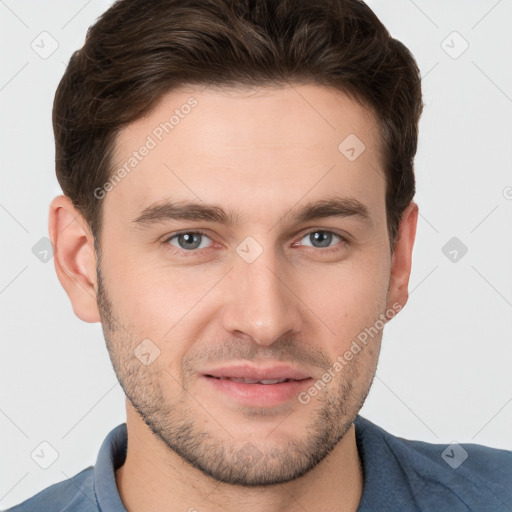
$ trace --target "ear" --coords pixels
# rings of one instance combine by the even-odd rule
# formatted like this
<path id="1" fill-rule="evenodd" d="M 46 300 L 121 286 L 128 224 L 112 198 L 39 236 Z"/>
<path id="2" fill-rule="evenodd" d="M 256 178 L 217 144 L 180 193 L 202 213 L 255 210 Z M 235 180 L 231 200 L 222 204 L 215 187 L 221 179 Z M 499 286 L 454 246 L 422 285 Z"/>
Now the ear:
<path id="1" fill-rule="evenodd" d="M 70 299 L 75 314 L 85 322 L 100 322 L 101 319 L 97 303 L 96 256 L 94 248 L 94 239 L 87 223 L 82 215 L 74 206 L 69 197 L 61 195 L 54 198 L 49 208 L 49 233 L 54 253 L 54 264 L 58 278 Z"/>
<path id="2" fill-rule="evenodd" d="M 393 304 L 397 303 L 404 307 L 407 302 L 409 294 L 408 286 L 412 263 L 412 253 L 416 232 L 418 213 L 418 205 L 412 201 L 403 212 L 392 258 L 390 280 L 389 285 L 387 303 L 387 308 L 392 310 Z"/>

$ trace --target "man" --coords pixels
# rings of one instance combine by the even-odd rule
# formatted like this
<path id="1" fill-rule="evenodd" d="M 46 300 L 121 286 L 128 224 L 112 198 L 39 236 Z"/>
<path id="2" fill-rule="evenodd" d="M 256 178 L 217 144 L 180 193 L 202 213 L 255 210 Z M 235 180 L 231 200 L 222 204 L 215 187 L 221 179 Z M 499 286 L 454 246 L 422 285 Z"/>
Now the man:
<path id="1" fill-rule="evenodd" d="M 511 510 L 511 452 L 467 444 L 447 452 L 458 464 L 447 464 L 442 455 L 444 446 L 396 438 L 358 415 L 375 375 L 384 325 L 406 305 L 417 219 L 413 165 L 422 105 L 419 72 L 411 53 L 390 35 L 368 7 L 359 1 L 120 0 L 90 28 L 84 47 L 73 55 L 55 96 L 54 113 L 57 176 L 65 195 L 56 197 L 51 204 L 49 225 L 57 274 L 78 316 L 86 322 L 101 322 L 111 361 L 126 396 L 127 421 L 107 435 L 95 465 L 23 502 L 12 511 L 266 511 Z"/>

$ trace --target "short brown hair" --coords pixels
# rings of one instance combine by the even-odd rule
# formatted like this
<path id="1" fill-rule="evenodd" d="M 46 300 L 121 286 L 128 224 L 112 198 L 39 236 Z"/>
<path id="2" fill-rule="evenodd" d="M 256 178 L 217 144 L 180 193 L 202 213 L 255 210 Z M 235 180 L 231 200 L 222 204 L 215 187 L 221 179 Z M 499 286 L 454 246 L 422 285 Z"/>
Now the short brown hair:
<path id="1" fill-rule="evenodd" d="M 56 147 L 56 174 L 62 189 L 85 217 L 98 244 L 101 231 L 101 200 L 92 192 L 107 181 L 113 172 L 112 165 L 116 137 L 122 127 L 146 115 L 163 95 L 180 86 L 203 85 L 226 87 L 282 85 L 288 83 L 308 83 L 330 86 L 347 93 L 373 112 L 378 123 L 382 142 L 386 180 L 386 210 L 390 245 L 393 250 L 402 213 L 415 195 L 413 160 L 417 149 L 418 123 L 422 108 L 420 73 L 413 56 L 401 42 L 393 38 L 367 5 L 358 0 L 117 0 L 88 30 L 84 46 L 73 54 L 56 92 L 53 109 L 53 123 Z"/>

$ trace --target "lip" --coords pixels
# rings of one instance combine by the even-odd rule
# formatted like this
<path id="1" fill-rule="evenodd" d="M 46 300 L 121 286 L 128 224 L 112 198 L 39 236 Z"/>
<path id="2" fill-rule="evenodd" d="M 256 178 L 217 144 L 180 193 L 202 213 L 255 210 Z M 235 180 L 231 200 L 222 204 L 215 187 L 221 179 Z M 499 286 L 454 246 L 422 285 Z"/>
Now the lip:
<path id="1" fill-rule="evenodd" d="M 263 367 L 255 366 L 247 364 L 239 364 L 231 366 L 224 366 L 200 372 L 204 375 L 218 378 L 224 378 L 228 379 L 233 377 L 239 379 L 255 379 L 259 380 L 284 379 L 301 380 L 311 378 L 311 375 L 302 370 L 297 369 L 292 366 L 283 364 Z"/>
<path id="2" fill-rule="evenodd" d="M 218 396 L 229 406 L 235 404 L 246 406 L 265 408 L 276 407 L 292 400 L 296 401 L 299 393 L 312 384 L 313 380 L 311 375 L 302 370 L 284 364 L 264 367 L 258 367 L 245 364 L 246 365 L 225 366 L 203 371 L 201 377 L 205 384 L 213 388 Z M 284 382 L 272 384 L 254 383 L 247 383 L 230 380 L 230 378 L 259 380 L 290 379 Z"/>
<path id="3" fill-rule="evenodd" d="M 281 379 L 288 379 L 300 381 L 304 379 L 311 378 L 311 375 L 302 370 L 300 370 L 289 365 L 282 364 L 264 367 L 259 367 L 247 364 L 238 364 L 231 366 L 225 366 L 211 369 L 201 372 L 204 375 L 219 378 L 241 378 L 262 380 Z"/>

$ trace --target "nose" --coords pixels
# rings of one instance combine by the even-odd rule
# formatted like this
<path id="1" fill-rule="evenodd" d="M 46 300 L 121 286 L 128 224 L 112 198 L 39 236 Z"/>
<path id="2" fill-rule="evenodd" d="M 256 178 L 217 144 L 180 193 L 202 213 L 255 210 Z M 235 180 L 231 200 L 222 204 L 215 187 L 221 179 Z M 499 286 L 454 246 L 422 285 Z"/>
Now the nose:
<path id="1" fill-rule="evenodd" d="M 229 288 L 224 295 L 226 301 L 223 311 L 223 320 L 224 328 L 235 336 L 241 333 L 249 336 L 258 344 L 262 346 L 269 346 L 279 339 L 293 331 L 297 332 L 301 330 L 302 320 L 299 307 L 301 303 L 300 299 L 294 292 L 293 276 L 287 263 L 287 272 L 283 270 L 271 250 L 263 252 L 254 262 L 248 263 L 241 258 L 235 258 L 234 267 L 229 274 Z"/>

